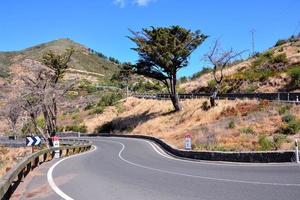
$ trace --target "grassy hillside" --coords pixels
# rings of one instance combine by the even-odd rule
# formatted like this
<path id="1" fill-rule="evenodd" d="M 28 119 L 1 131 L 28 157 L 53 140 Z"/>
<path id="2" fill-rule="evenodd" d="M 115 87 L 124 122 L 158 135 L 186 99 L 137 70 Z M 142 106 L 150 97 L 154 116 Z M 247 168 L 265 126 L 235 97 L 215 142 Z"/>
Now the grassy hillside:
<path id="1" fill-rule="evenodd" d="M 218 106 L 206 111 L 202 106 L 205 99 L 189 100 L 182 102 L 183 110 L 175 113 L 172 112 L 172 106 L 170 101 L 145 100 L 133 98 L 129 98 L 126 102 L 121 102 L 112 107 L 107 107 L 101 115 L 85 117 L 84 122 L 87 126 L 89 132 L 105 132 L 132 134 L 142 134 L 154 136 L 161 138 L 179 148 L 183 148 L 183 138 L 186 133 L 191 133 L 193 140 L 193 149 L 204 150 L 243 151 L 250 150 L 266 150 L 289 149 L 293 147 L 294 138 L 299 137 L 300 129 L 300 110 L 299 106 L 291 105 L 283 105 L 266 101 L 246 100 L 237 100 L 233 101 L 223 100 L 218 101 Z"/>
<path id="2" fill-rule="evenodd" d="M 40 62 L 44 53 L 51 50 L 59 54 L 64 53 L 68 48 L 73 48 L 75 51 L 71 58 L 70 66 L 65 75 L 61 83 L 68 83 L 76 79 L 76 84 L 66 95 L 64 99 L 59 102 L 60 113 L 71 113 L 88 105 L 98 101 L 105 94 L 116 89 L 112 88 L 98 87 L 111 84 L 110 79 L 113 74 L 119 69 L 119 61 L 111 57 L 107 57 L 100 53 L 88 48 L 69 39 L 60 39 L 42 44 L 19 51 L 9 52 L 0 52 L 0 111 L 10 99 L 21 93 L 23 83 L 22 78 L 26 76 L 31 77 L 37 69 L 43 67 Z M 9 133 L 10 131 L 7 121 L 1 118 L 0 123 L 0 134 Z M 20 131 L 27 124 L 20 120 L 18 121 L 18 130 Z"/>
<path id="3" fill-rule="evenodd" d="M 0 52 L 0 77 L 7 77 L 10 71 L 9 67 L 13 64 L 22 64 L 22 62 L 30 60 L 40 61 L 43 54 L 48 51 L 52 50 L 58 53 L 63 53 L 69 48 L 74 48 L 75 52 L 71 59 L 71 65 L 73 69 L 101 74 L 103 75 L 101 79 L 109 79 L 112 75 L 118 68 L 117 64 L 105 58 L 100 56 L 93 51 L 88 48 L 69 39 L 61 39 L 45 43 L 19 51 L 11 52 Z"/>
<path id="4" fill-rule="evenodd" d="M 224 72 L 225 77 L 221 87 L 222 93 L 239 92 L 266 92 L 289 91 L 295 91 L 300 89 L 300 37 L 293 37 L 286 40 L 279 40 L 275 46 L 262 53 L 258 53 L 252 57 L 244 61 L 241 61 L 225 69 Z M 185 83 L 181 84 L 181 88 L 187 92 L 210 92 L 213 90 L 215 83 L 210 69 L 206 69 L 202 72 L 200 72 L 192 76 L 190 80 L 185 79 Z"/>

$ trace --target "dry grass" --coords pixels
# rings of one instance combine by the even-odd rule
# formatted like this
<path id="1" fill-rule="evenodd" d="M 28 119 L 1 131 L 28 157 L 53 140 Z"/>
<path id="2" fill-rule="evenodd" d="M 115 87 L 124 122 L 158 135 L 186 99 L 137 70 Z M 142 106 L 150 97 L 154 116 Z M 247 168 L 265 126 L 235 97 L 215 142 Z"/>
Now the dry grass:
<path id="1" fill-rule="evenodd" d="M 8 171 L 20 160 L 31 153 L 31 148 L 12 148 L 0 147 L 0 177 L 1 177 Z"/>
<path id="2" fill-rule="evenodd" d="M 299 53 L 300 45 L 300 41 L 296 41 L 298 42 L 292 43 L 288 42 L 288 43 L 281 45 L 277 47 L 273 47 L 274 53 L 275 56 L 279 54 L 285 53 L 289 62 L 289 64 L 296 64 L 300 62 L 300 51 Z M 282 73 L 277 77 L 272 77 L 265 83 L 260 85 L 259 89 L 255 92 L 274 92 L 283 87 L 287 81 L 288 77 L 286 73 Z M 182 84 L 179 86 L 187 92 L 191 92 L 194 91 L 199 88 L 203 87 L 207 87 L 209 81 L 214 79 L 212 73 L 207 73 L 209 74 L 205 74 L 198 78 L 194 80 Z M 255 59 L 252 58 L 237 64 L 231 67 L 224 70 L 224 75 L 227 76 L 231 75 L 242 69 L 248 68 L 251 66 L 251 62 Z"/>
<path id="3" fill-rule="evenodd" d="M 206 111 L 202 110 L 201 106 L 205 99 L 187 100 L 182 102 L 183 110 L 175 113 L 171 112 L 173 108 L 170 101 L 145 100 L 133 98 L 129 98 L 122 106 L 122 112 L 118 113 L 116 108 L 111 107 L 105 110 L 103 114 L 92 118 L 86 119 L 85 122 L 90 131 L 98 125 L 101 126 L 108 122 L 114 121 L 115 132 L 125 132 L 128 134 L 143 134 L 158 137 L 179 148 L 183 148 L 183 138 L 186 133 L 191 133 L 193 138 L 193 144 L 195 149 L 213 145 L 214 149 L 227 150 L 255 150 L 259 149 L 258 139 L 260 135 L 266 135 L 271 137 L 278 129 L 281 124 L 281 117 L 278 113 L 278 105 L 269 103 L 268 101 L 259 102 L 255 100 L 237 100 L 233 101 L 227 100 L 219 100 L 217 106 Z M 294 106 L 291 111 L 300 118 L 300 108 Z M 291 148 L 292 143 L 282 145 L 283 150 Z M 230 121 L 234 121 L 235 125 L 232 129 L 228 128 Z"/>

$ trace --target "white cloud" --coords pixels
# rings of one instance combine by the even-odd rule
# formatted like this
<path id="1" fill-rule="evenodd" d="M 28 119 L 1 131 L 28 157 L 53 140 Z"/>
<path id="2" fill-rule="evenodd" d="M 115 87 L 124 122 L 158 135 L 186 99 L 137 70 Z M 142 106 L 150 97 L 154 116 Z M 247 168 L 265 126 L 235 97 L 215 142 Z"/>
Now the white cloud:
<path id="1" fill-rule="evenodd" d="M 114 2 L 113 3 L 121 8 L 123 8 L 125 5 L 125 0 L 114 0 Z"/>
<path id="2" fill-rule="evenodd" d="M 135 3 L 139 6 L 146 6 L 152 1 L 154 0 L 135 0 Z"/>
<path id="3" fill-rule="evenodd" d="M 143 7 L 147 6 L 150 2 L 157 1 L 155 0 L 130 0 L 132 3 L 138 6 Z M 114 0 L 113 3 L 121 8 L 125 7 L 127 3 L 127 0 Z"/>

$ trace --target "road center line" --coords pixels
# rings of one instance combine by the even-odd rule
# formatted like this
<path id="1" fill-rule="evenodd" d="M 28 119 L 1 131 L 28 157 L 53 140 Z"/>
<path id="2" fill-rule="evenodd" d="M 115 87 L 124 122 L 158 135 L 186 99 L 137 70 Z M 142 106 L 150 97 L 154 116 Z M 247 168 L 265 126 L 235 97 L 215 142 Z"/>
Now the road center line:
<path id="1" fill-rule="evenodd" d="M 147 143 L 152 146 L 153 149 L 160 155 L 166 158 L 182 162 L 196 163 L 197 164 L 204 165 L 223 166 L 242 167 L 282 167 L 299 166 L 298 164 L 294 163 L 280 164 L 282 163 L 239 163 L 215 161 L 211 161 L 200 160 L 196 161 L 191 159 L 178 158 L 171 155 L 167 153 L 163 150 L 155 143 L 154 142 L 143 139 L 132 138 L 128 138 L 112 137 L 113 138 L 124 140 L 130 140 L 143 141 Z"/>
<path id="2" fill-rule="evenodd" d="M 247 181 L 231 179 L 216 178 L 210 177 L 193 175 L 189 174 L 174 172 L 166 170 L 155 168 L 150 167 L 135 163 L 125 159 L 122 155 L 123 151 L 125 150 L 125 146 L 123 143 L 115 141 L 107 140 L 101 140 L 104 141 L 120 144 L 122 147 L 122 149 L 120 150 L 118 155 L 121 160 L 131 165 L 142 168 L 154 171 L 156 171 L 168 174 L 183 176 L 187 177 L 203 179 L 207 180 L 211 180 L 225 182 L 239 183 L 248 184 L 261 185 L 280 186 L 289 186 L 300 187 L 300 184 L 279 183 L 260 182 L 256 181 Z"/>

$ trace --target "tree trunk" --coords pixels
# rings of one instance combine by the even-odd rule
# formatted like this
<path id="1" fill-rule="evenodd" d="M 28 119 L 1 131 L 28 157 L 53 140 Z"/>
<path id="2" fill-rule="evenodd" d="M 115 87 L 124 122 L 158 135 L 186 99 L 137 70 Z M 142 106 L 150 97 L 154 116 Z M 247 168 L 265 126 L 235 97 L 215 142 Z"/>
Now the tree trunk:
<path id="1" fill-rule="evenodd" d="M 219 90 L 220 85 L 218 83 L 215 88 L 215 90 L 211 96 L 210 97 L 210 103 L 211 107 L 217 106 L 216 105 L 216 101 Z"/>
<path id="2" fill-rule="evenodd" d="M 172 103 L 174 107 L 174 111 L 178 111 L 182 110 L 182 108 L 179 102 L 179 98 L 177 93 L 175 94 L 171 94 L 170 96 Z"/>
<path id="3" fill-rule="evenodd" d="M 179 99 L 178 94 L 176 90 L 176 86 L 177 82 L 176 77 L 176 72 L 175 72 L 171 81 L 170 80 L 171 84 L 171 92 L 170 96 L 172 103 L 174 107 L 174 111 L 178 111 L 182 110 L 182 108 L 179 102 Z"/>

